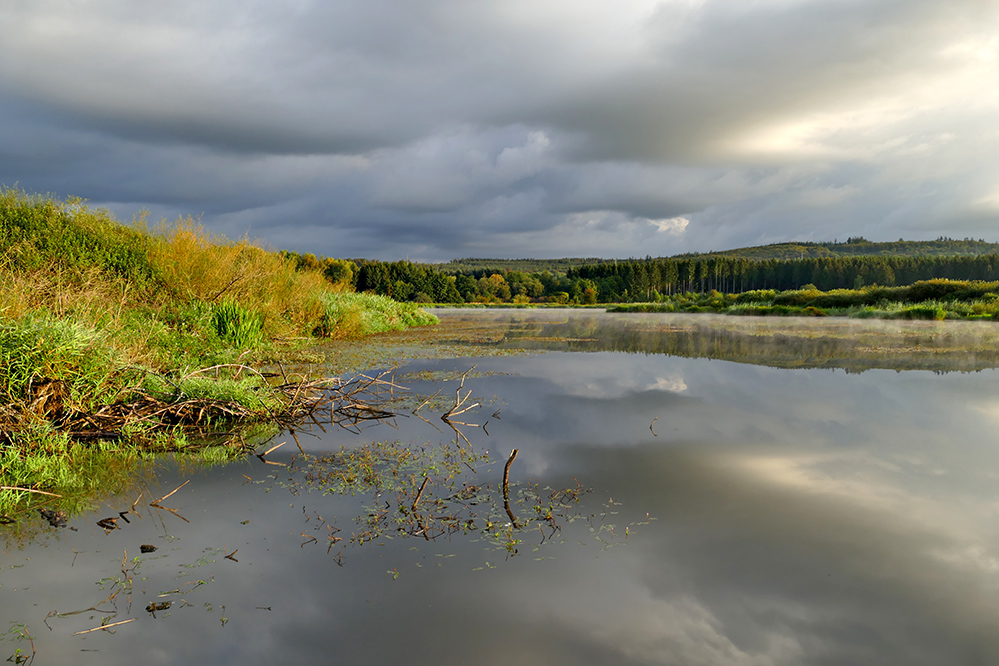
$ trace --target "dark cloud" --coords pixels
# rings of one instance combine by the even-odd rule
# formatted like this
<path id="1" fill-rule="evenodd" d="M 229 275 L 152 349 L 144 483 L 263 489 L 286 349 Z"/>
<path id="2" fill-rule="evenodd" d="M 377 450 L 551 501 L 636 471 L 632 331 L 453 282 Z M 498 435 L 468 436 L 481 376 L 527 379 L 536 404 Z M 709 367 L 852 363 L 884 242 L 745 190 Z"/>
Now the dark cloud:
<path id="1" fill-rule="evenodd" d="M 847 1 L 626 0 L 613 6 L 548 3 L 369 2 L 181 3 L 156 8 L 113 0 L 86 4 L 21 0 L 0 7 L 0 181 L 37 191 L 82 196 L 127 218 L 143 207 L 155 215 L 195 215 L 220 233 L 259 235 L 274 245 L 341 256 L 448 258 L 470 253 L 518 256 L 641 255 L 802 238 L 825 239 L 861 233 L 871 238 L 987 235 L 999 220 L 997 107 L 999 2 L 971 0 L 943 4 L 929 0 Z"/>

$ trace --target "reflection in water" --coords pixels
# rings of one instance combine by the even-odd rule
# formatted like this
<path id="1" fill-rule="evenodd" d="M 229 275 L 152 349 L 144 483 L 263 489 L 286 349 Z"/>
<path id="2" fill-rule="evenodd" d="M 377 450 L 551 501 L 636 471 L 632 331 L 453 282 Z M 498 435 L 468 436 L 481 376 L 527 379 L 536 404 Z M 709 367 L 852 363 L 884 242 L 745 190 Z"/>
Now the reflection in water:
<path id="1" fill-rule="evenodd" d="M 525 536 L 540 536 L 542 545 L 562 533 L 562 524 L 583 518 L 594 524 L 576 508 L 586 491 L 582 486 L 541 489 L 537 483 L 509 483 L 509 470 L 519 451 L 514 450 L 505 465 L 501 484 L 490 484 L 473 465 L 488 469 L 488 458 L 461 443 L 468 438 L 460 434 L 453 442 L 434 446 L 379 442 L 316 456 L 304 455 L 295 459 L 287 485 L 296 496 L 304 489 L 336 494 L 365 496 L 365 512 L 356 518 L 353 532 L 345 532 L 315 511 L 318 524 L 313 530 L 326 529 L 327 554 L 336 549 L 336 562 L 342 565 L 343 546 L 357 546 L 399 537 L 419 537 L 429 542 L 470 536 L 504 549 L 506 556 L 518 555 Z M 600 523 L 592 530 L 599 539 L 608 526 Z M 319 543 L 317 537 L 303 533 L 304 543 Z"/>
<path id="2" fill-rule="evenodd" d="M 681 664 L 999 664 L 999 451 L 994 442 L 999 397 L 996 370 L 967 373 L 860 371 L 866 367 L 910 368 L 922 358 L 935 371 L 974 369 L 994 352 L 974 347 L 992 331 L 963 323 L 882 329 L 844 326 L 781 321 L 739 321 L 735 332 L 713 318 L 549 313 L 445 313 L 443 319 L 475 317 L 452 328 L 448 344 L 456 344 L 455 330 L 496 326 L 494 344 L 556 349 L 540 355 L 414 362 L 406 370 L 416 393 L 432 395 L 441 376 L 457 377 L 478 362 L 466 382 L 486 430 L 468 434 L 476 453 L 487 449 L 492 466 L 469 462 L 493 489 L 482 515 L 504 517 L 500 479 L 511 449 L 520 450 L 510 470 L 511 501 L 522 489 L 592 488 L 557 533 L 523 530 L 517 556 L 479 532 L 443 534 L 435 541 L 391 532 L 398 516 L 378 522 L 381 539 L 346 553 L 339 564 L 327 550 L 322 521 L 337 518 L 338 535 L 360 534 L 385 502 L 447 517 L 430 498 L 475 499 L 438 492 L 416 500 L 424 468 L 414 469 L 403 500 L 382 487 L 353 496 L 308 482 L 300 469 L 251 460 L 211 470 L 163 473 L 151 500 L 192 479 L 168 500 L 191 524 L 159 511 L 106 534 L 94 522 L 131 506 L 133 496 L 116 499 L 40 544 L 6 552 L 0 562 L 0 619 L 12 642 L 0 643 L 9 655 L 28 644 L 15 635 L 23 625 L 35 640 L 39 663 L 123 663 L 232 662 Z M 345 447 L 363 453 L 374 437 L 386 451 L 428 443 L 428 451 L 453 441 L 453 433 L 436 419 L 399 418 L 397 430 L 380 426 L 357 436 L 331 432 L 299 437 L 307 455 L 278 448 L 267 462 L 304 463 Z M 831 351 L 797 362 L 756 325 L 784 326 L 804 350 L 817 339 Z M 101 625 L 101 610 L 67 616 L 64 612 L 97 607 L 115 589 L 118 614 L 136 619 L 106 632 L 72 635 Z M 870 356 L 874 348 L 967 349 L 972 361 L 951 350 Z M 718 362 L 740 347 L 754 363 Z M 537 515 L 533 501 L 513 506 L 517 516 Z M 153 616 L 142 609 L 169 600 L 172 607 Z M 432 454 L 425 461 L 447 476 L 447 465 Z M 611 524 L 611 544 L 590 533 Z M 157 552 L 140 556 L 139 544 L 156 544 Z M 683 347 L 699 353 L 662 352 Z"/>
<path id="3" fill-rule="evenodd" d="M 467 325 L 474 336 L 486 319 L 503 333 L 497 345 L 529 349 L 576 351 L 614 351 L 724 360 L 786 368 L 836 368 L 859 372 L 873 368 L 966 371 L 999 367 L 999 326 L 989 322 L 947 322 L 838 319 L 737 317 L 716 315 L 624 314 L 609 315 L 600 311 L 504 311 L 474 312 L 452 310 L 440 312 L 450 326 Z"/>

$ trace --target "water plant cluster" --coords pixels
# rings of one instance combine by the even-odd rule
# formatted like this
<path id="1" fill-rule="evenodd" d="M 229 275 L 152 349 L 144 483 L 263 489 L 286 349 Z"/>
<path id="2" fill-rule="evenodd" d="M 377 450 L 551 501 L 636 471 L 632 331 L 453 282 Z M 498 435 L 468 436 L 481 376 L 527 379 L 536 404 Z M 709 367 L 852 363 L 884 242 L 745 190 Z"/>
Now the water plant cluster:
<path id="1" fill-rule="evenodd" d="M 243 428 L 271 420 L 289 405 L 272 374 L 257 371 L 265 363 L 289 359 L 317 338 L 345 339 L 436 322 L 435 316 L 377 295 L 352 293 L 349 281 L 333 282 L 322 270 L 302 270 L 293 259 L 245 239 L 234 241 L 209 233 L 193 218 L 151 226 L 142 215 L 128 225 L 119 224 L 107 210 L 90 208 L 80 199 L 59 200 L 0 188 L 0 403 L 0 486 L 38 488 L 66 487 L 56 480 L 76 478 L 71 474 L 50 474 L 33 462 L 39 455 L 66 459 L 80 442 L 103 443 L 112 447 L 184 448 L 190 427 L 228 431 L 244 446 Z M 20 491 L 0 488 L 0 505 L 10 493 L 23 496 Z"/>
<path id="2" fill-rule="evenodd" d="M 625 304 L 610 308 L 610 312 L 694 312 L 765 316 L 841 316 L 865 318 L 932 320 L 957 319 L 999 319 L 999 282 L 934 279 L 900 287 L 885 287 L 875 286 L 858 289 L 838 289 L 822 291 L 809 284 L 801 289 L 783 291 L 761 290 L 724 294 L 714 290 L 702 294 L 684 293 L 662 298 L 658 302 Z"/>
<path id="3" fill-rule="evenodd" d="M 591 491 L 580 486 L 557 488 L 508 481 L 510 463 L 516 456 L 515 450 L 501 475 L 491 467 L 488 453 L 476 451 L 460 438 L 434 446 L 395 442 L 378 442 L 316 456 L 297 455 L 290 470 L 296 474 L 289 483 L 294 493 L 312 489 L 327 495 L 359 495 L 366 503 L 362 514 L 356 518 L 350 531 L 327 522 L 320 514 L 313 530 L 324 538 L 303 533 L 303 545 L 322 544 L 339 562 L 344 548 L 395 538 L 416 537 L 427 541 L 446 540 L 463 534 L 503 552 L 506 557 L 517 555 L 526 537 L 537 537 L 537 545 L 560 539 L 563 524 L 600 517 L 590 525 L 593 536 L 604 545 L 613 545 L 628 535 L 631 525 L 621 534 L 614 533 L 614 525 L 605 522 L 606 513 L 584 517 L 580 512 L 580 499 Z M 483 477 L 493 474 L 492 483 Z"/>

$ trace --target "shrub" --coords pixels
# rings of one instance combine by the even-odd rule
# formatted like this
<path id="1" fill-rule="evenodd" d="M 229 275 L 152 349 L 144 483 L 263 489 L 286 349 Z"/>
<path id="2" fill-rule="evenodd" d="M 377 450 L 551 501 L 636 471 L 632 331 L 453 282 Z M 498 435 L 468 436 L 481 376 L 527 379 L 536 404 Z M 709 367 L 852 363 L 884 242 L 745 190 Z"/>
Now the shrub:
<path id="1" fill-rule="evenodd" d="M 778 293 L 774 290 L 754 290 L 738 294 L 735 299 L 736 303 L 751 303 L 772 302 Z"/>
<path id="2" fill-rule="evenodd" d="M 147 256 L 149 238 L 139 229 L 118 224 L 107 210 L 87 208 L 80 199 L 71 199 L 64 203 L 46 197 L 30 196 L 15 188 L 0 188 L 0 255 L 8 270 L 27 271 L 53 267 L 86 269 L 95 268 L 127 279 L 143 285 L 156 276 Z"/>

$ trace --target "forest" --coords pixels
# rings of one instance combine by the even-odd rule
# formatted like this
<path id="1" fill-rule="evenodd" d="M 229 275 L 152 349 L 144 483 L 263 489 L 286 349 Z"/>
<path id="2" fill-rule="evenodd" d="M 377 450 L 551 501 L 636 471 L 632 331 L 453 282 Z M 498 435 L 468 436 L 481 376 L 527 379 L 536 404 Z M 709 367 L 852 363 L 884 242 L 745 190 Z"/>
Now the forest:
<path id="1" fill-rule="evenodd" d="M 567 267 L 562 273 L 548 269 L 537 271 L 478 269 L 465 272 L 449 272 L 440 265 L 414 263 L 406 261 L 388 262 L 365 260 L 326 259 L 284 252 L 302 268 L 322 271 L 331 281 L 351 283 L 358 292 L 371 292 L 398 300 L 422 303 L 513 303 L 517 304 L 590 305 L 604 303 L 662 302 L 677 294 L 702 294 L 715 291 L 735 294 L 761 290 L 785 291 L 808 287 L 823 291 L 911 285 L 915 282 L 938 279 L 985 281 L 999 280 L 999 253 L 947 255 L 879 255 L 752 260 L 744 257 L 702 255 L 608 261 Z"/>

